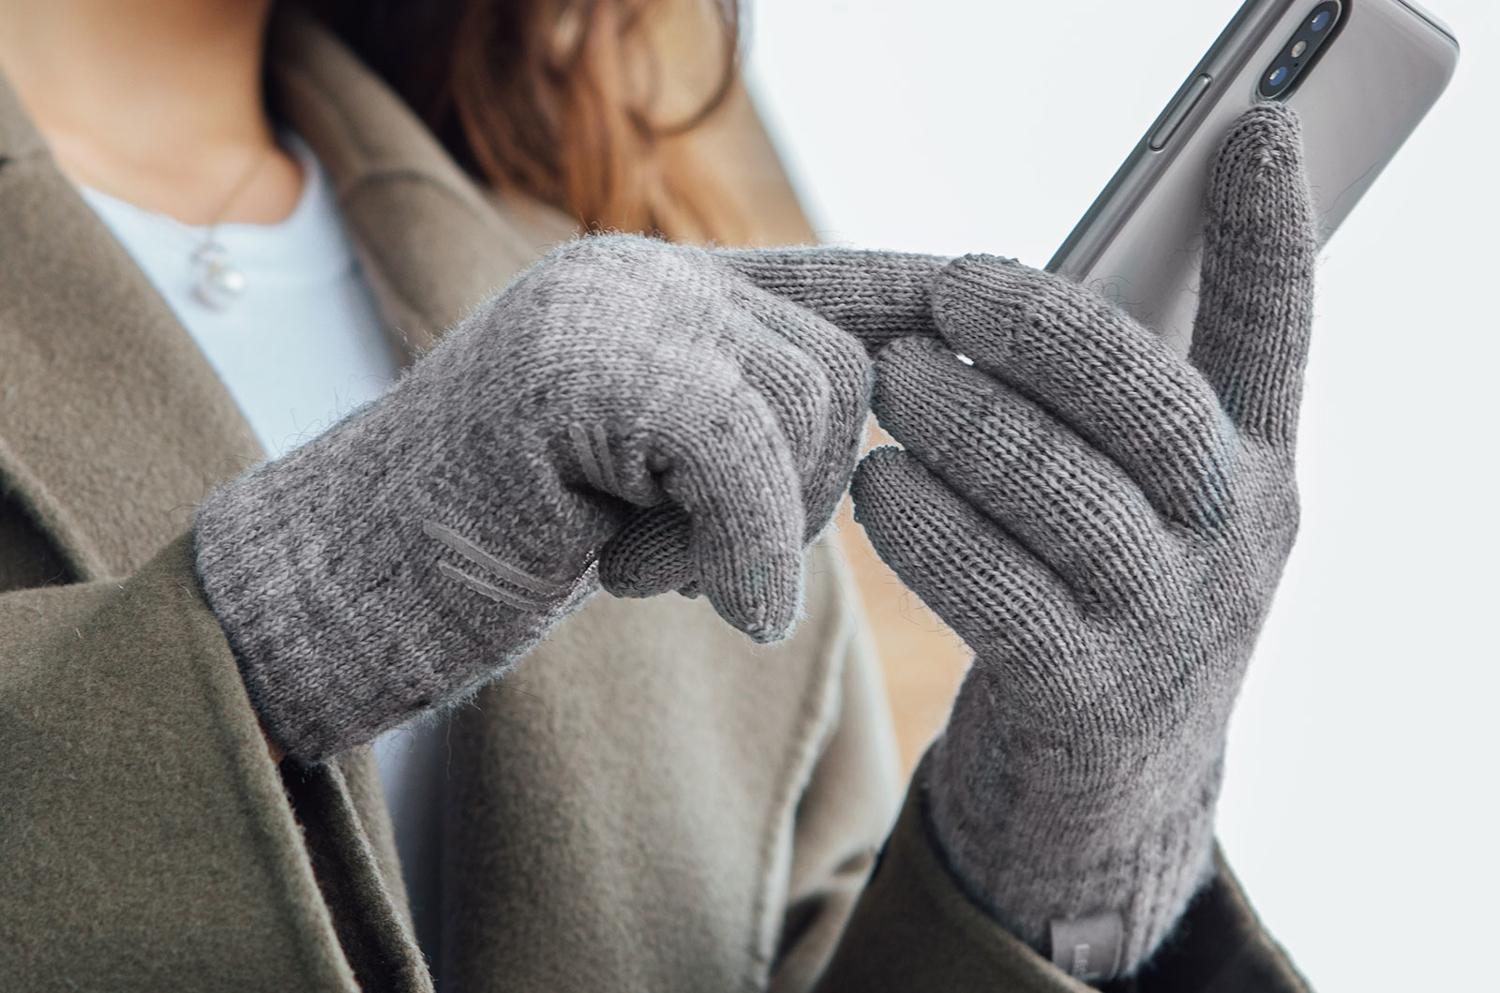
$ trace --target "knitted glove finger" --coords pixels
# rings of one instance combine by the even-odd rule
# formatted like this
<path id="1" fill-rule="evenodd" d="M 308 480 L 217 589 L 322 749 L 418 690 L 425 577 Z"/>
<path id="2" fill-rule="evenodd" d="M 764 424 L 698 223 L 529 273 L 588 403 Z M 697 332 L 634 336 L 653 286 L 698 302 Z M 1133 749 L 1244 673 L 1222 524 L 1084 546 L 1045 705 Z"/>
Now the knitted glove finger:
<path id="1" fill-rule="evenodd" d="M 803 472 L 803 496 L 807 514 L 806 541 L 811 542 L 827 527 L 846 489 L 857 459 L 865 429 L 874 374 L 872 364 L 859 340 L 806 308 L 750 285 L 733 294 L 737 302 L 757 317 L 761 324 L 811 358 L 826 375 L 828 389 L 826 406 L 820 411 L 827 428 L 821 448 L 809 448 L 809 460 Z"/>
<path id="2" fill-rule="evenodd" d="M 715 405 L 691 404 L 699 410 L 719 409 L 712 417 L 678 424 L 655 440 L 662 489 L 691 519 L 689 553 L 698 587 L 725 620 L 760 643 L 784 638 L 794 625 L 802 606 L 802 539 L 805 523 L 798 473 L 775 416 L 762 396 L 747 391 L 736 397 L 714 396 Z M 690 397 L 693 388 L 684 385 L 683 392 Z"/>
<path id="3" fill-rule="evenodd" d="M 802 478 L 808 542 L 822 532 L 834 514 L 856 461 L 864 427 L 871 377 L 865 349 L 872 351 L 895 336 L 932 332 L 930 282 L 946 260 L 931 256 L 824 248 L 784 248 L 765 250 L 715 250 L 710 254 L 734 279 L 726 285 L 725 294 L 770 329 L 816 358 L 828 376 L 830 395 L 824 418 L 828 431 L 823 448 L 807 462 Z M 647 595 L 675 588 L 691 596 L 700 591 L 686 554 L 688 520 L 676 508 L 663 507 L 635 515 L 601 561 L 601 578 L 608 589 L 621 595 Z"/>
<path id="4" fill-rule="evenodd" d="M 1042 405 L 1130 474 L 1162 515 L 1190 526 L 1210 525 L 1221 517 L 1229 446 L 1224 438 L 1228 424 L 1207 381 L 1160 338 L 1090 290 L 1059 277 L 991 256 L 969 256 L 956 260 L 942 272 L 934 290 L 934 307 L 942 337 L 979 367 Z"/>
<path id="5" fill-rule="evenodd" d="M 835 412 L 833 372 L 815 356 L 738 310 L 732 310 L 732 332 L 720 338 L 717 348 L 736 363 L 742 383 L 765 402 L 776 419 L 790 451 L 803 489 L 812 478 L 820 492 L 829 487 L 826 454 L 829 433 L 847 434 L 839 419 L 860 423 L 863 415 L 843 402 Z M 648 597 L 689 586 L 696 580 L 691 545 L 692 517 L 677 506 L 663 505 L 633 515 L 600 555 L 600 581 L 604 588 L 616 596 Z M 852 339 L 829 326 L 827 332 L 842 339 L 845 352 L 852 353 L 859 363 L 841 377 L 863 384 L 869 362 Z M 852 461 L 832 483 L 842 490 L 852 469 Z M 751 292 L 762 293 L 753 286 L 744 287 Z M 785 301 L 774 301 L 780 306 L 791 308 Z"/>
<path id="6" fill-rule="evenodd" d="M 1215 388 L 1226 411 L 1241 430 L 1289 450 L 1294 440 L 1310 333 L 1317 244 L 1309 191 L 1302 166 L 1301 127 L 1295 113 L 1281 104 L 1263 104 L 1245 115 L 1231 127 L 1210 177 L 1199 309 L 1189 358 Z"/>
<path id="7" fill-rule="evenodd" d="M 828 370 L 817 359 L 758 322 L 747 318 L 743 325 L 755 333 L 728 335 L 718 343 L 719 350 L 735 361 L 743 384 L 763 399 L 775 418 L 785 440 L 799 479 L 805 478 L 825 452 L 829 434 L 834 428 L 831 421 L 833 387 Z"/>
<path id="8" fill-rule="evenodd" d="M 896 340 L 879 354 L 873 406 L 883 428 L 936 475 L 1054 571 L 1072 589 L 1086 607 L 1104 611 L 1143 606 L 1143 601 L 1159 594 L 1160 576 L 1154 565 L 1167 553 L 1167 535 L 1141 492 L 1116 465 L 1031 401 L 974 367 L 963 364 L 941 341 L 913 338 Z"/>
<path id="9" fill-rule="evenodd" d="M 807 308 L 859 340 L 872 356 L 887 342 L 898 337 L 935 334 L 930 297 L 933 281 L 947 260 L 936 256 L 833 248 L 780 248 L 716 251 L 714 256 L 727 268 L 768 291 Z"/>
<path id="10" fill-rule="evenodd" d="M 851 486 L 855 518 L 884 562 L 968 643 L 994 646 L 997 658 L 1028 659 L 1059 652 L 1059 646 L 1075 642 L 1080 618 L 1070 590 L 1040 561 L 931 473 L 913 454 L 888 446 L 874 449 L 861 460 Z M 936 585 L 929 581 L 931 576 L 942 575 L 949 581 Z M 1038 603 L 1047 603 L 1048 610 L 1035 609 Z"/>
<path id="11" fill-rule="evenodd" d="M 669 504 L 639 510 L 629 516 L 617 535 L 606 544 L 599 556 L 599 578 L 602 588 L 615 596 L 627 598 L 646 598 L 674 590 L 696 589 L 691 543 L 692 518 L 683 507 Z"/>

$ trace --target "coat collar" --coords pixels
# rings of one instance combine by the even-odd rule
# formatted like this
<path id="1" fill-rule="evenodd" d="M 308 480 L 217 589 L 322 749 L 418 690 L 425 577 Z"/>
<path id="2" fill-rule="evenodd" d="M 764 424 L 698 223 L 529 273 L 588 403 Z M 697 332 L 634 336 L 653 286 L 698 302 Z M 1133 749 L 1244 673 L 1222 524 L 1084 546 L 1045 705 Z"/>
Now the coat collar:
<path id="1" fill-rule="evenodd" d="M 268 70 L 278 110 L 312 147 L 331 176 L 367 276 L 401 341 L 420 350 L 552 245 L 574 234 L 574 225 L 555 211 L 533 204 L 502 200 L 479 189 L 400 99 L 328 31 L 299 9 L 284 4 L 273 31 Z"/>
<path id="2" fill-rule="evenodd" d="M 126 574 L 191 523 L 193 509 L 212 486 L 260 460 L 262 453 L 244 419 L 193 341 L 134 263 L 63 176 L 12 90 L 0 79 L 0 490 L 22 501 L 82 579 Z M 565 220 L 544 210 L 492 201 L 471 182 L 395 95 L 327 31 L 296 9 L 287 9 L 273 26 L 267 73 L 280 113 L 314 149 L 332 178 L 351 236 L 398 345 L 418 351 L 572 228 Z"/>

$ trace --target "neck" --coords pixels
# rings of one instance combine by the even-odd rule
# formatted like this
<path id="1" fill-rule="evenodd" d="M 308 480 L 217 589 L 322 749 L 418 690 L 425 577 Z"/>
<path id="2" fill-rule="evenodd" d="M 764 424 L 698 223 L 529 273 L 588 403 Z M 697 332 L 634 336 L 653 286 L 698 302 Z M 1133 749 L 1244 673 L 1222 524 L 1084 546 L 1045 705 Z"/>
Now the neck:
<path id="1" fill-rule="evenodd" d="M 117 196 L 192 220 L 215 202 L 256 157 L 275 147 L 274 133 L 262 96 L 263 53 L 271 0 L 0 0 L 0 68 L 53 150 L 59 164 L 73 179 Z"/>
<path id="2" fill-rule="evenodd" d="M 0 63 L 42 131 L 58 130 L 90 134 L 124 149 L 144 143 L 135 108 L 148 108 L 156 123 L 149 137 L 178 144 L 190 141 L 249 142 L 266 139 L 270 133 L 260 91 L 262 49 L 272 0 L 0 0 Z"/>

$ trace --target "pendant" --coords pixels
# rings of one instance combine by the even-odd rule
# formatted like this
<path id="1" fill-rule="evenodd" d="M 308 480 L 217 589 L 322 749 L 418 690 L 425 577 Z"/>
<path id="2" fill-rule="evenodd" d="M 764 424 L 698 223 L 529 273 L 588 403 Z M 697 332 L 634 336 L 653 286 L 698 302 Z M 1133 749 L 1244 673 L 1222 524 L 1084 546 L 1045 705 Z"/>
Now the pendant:
<path id="1" fill-rule="evenodd" d="M 216 310 L 226 309 L 245 293 L 246 283 L 243 273 L 228 262 L 226 250 L 220 245 L 210 241 L 199 246 L 192 255 L 192 262 L 197 274 L 194 290 L 195 297 L 204 304 Z"/>

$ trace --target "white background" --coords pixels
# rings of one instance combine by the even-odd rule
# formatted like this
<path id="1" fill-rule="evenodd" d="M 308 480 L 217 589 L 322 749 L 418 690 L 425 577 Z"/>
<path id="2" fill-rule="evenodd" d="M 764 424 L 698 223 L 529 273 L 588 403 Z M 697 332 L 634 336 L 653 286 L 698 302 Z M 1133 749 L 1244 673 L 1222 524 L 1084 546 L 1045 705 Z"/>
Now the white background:
<path id="1" fill-rule="evenodd" d="M 1496 521 L 1495 385 L 1500 362 L 1500 146 L 1500 15 L 1493 0 L 1429 0 L 1465 46 L 1459 72 L 1449 92 L 1335 238 L 1324 257 L 1301 456 L 1305 525 L 1235 719 L 1219 828 L 1227 851 L 1263 917 L 1321 992 L 1499 987 L 1493 955 L 1500 942 L 1500 831 L 1496 831 L 1499 530 Z M 836 243 L 948 253 L 990 251 L 1042 266 L 1237 7 L 1238 0 L 751 0 L 751 82 L 822 238 Z"/>

